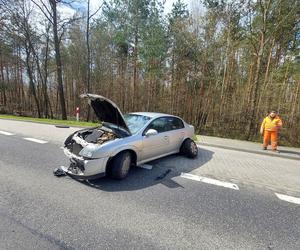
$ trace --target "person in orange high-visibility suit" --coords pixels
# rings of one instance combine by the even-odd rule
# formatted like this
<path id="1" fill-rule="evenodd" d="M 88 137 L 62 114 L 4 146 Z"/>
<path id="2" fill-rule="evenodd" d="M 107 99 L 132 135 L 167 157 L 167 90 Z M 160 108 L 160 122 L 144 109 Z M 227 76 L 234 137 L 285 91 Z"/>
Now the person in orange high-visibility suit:
<path id="1" fill-rule="evenodd" d="M 278 135 L 279 131 L 282 126 L 282 121 L 280 117 L 278 115 L 276 111 L 271 111 L 267 117 L 265 117 L 261 125 L 260 132 L 263 136 L 263 149 L 266 150 L 269 144 L 271 138 L 272 151 L 277 151 L 278 141 Z"/>

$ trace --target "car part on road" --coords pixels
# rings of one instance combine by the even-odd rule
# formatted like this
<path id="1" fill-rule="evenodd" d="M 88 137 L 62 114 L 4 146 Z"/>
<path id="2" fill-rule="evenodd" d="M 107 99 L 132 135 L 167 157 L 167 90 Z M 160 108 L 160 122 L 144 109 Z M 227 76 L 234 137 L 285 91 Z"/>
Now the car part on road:
<path id="1" fill-rule="evenodd" d="M 153 166 L 149 164 L 142 164 L 138 166 L 136 167 L 138 167 L 149 170 L 152 170 Z"/>
<path id="2" fill-rule="evenodd" d="M 197 146 L 195 142 L 189 138 L 187 138 L 182 144 L 182 145 L 180 149 L 180 153 L 183 155 L 187 156 L 189 158 L 196 158 L 198 154 L 198 150 Z"/>
<path id="3" fill-rule="evenodd" d="M 63 167 L 59 167 L 57 168 L 56 168 L 53 170 L 53 174 L 58 177 L 66 176 L 65 170 L 64 172 L 62 168 Z"/>
<path id="4" fill-rule="evenodd" d="M 164 173 L 157 177 L 156 178 L 155 180 L 160 180 L 165 178 L 171 171 L 171 169 L 169 169 L 164 172 Z"/>

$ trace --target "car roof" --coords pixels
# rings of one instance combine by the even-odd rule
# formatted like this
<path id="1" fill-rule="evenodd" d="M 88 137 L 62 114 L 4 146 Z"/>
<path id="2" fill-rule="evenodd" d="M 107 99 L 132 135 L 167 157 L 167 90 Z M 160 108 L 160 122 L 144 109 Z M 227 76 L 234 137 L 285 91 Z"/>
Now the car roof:
<path id="1" fill-rule="evenodd" d="M 153 112 L 132 112 L 134 113 L 129 113 L 132 114 L 141 115 L 150 117 L 151 118 L 156 118 L 166 116 L 168 116 L 177 117 L 170 114 L 163 113 Z"/>

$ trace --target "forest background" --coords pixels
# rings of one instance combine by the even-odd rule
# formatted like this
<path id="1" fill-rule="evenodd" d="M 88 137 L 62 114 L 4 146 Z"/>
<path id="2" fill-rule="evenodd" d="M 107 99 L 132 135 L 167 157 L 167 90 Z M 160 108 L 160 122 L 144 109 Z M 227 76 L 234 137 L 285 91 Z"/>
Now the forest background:
<path id="1" fill-rule="evenodd" d="M 135 111 L 153 111 L 169 113 L 179 116 L 195 126 L 197 133 L 238 139 L 257 140 L 260 123 L 269 110 L 278 110 L 285 124 L 281 132 L 282 145 L 300 146 L 300 0 L 238 0 L 234 1 L 218 0 L 190 0 L 188 5 L 180 0 L 175 1 L 167 14 L 164 8 L 165 2 L 161 0 L 114 0 L 100 1 L 97 8 L 91 8 L 91 0 L 0 0 L 0 113 L 36 117 L 74 119 L 76 106 L 81 108 L 81 119 L 87 121 L 97 120 L 85 101 L 78 98 L 81 93 L 96 93 L 112 99 L 124 113 Z M 62 11 L 63 6 L 73 10 L 72 15 L 65 16 Z"/>

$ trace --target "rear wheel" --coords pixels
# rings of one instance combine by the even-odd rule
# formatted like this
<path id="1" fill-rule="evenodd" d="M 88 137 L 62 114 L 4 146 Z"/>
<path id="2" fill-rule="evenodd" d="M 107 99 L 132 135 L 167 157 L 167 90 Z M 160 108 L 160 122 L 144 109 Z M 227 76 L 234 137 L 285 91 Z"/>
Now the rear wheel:
<path id="1" fill-rule="evenodd" d="M 180 149 L 180 153 L 183 155 L 184 155 L 189 158 L 193 158 L 197 157 L 198 153 L 198 148 L 195 142 L 192 140 L 188 138 L 182 144 Z"/>
<path id="2" fill-rule="evenodd" d="M 124 179 L 127 175 L 129 171 L 131 165 L 131 161 L 132 161 L 130 152 L 126 152 L 126 151 L 120 153 L 113 158 L 110 164 L 109 174 L 110 176 L 111 177 L 115 179 Z"/>

